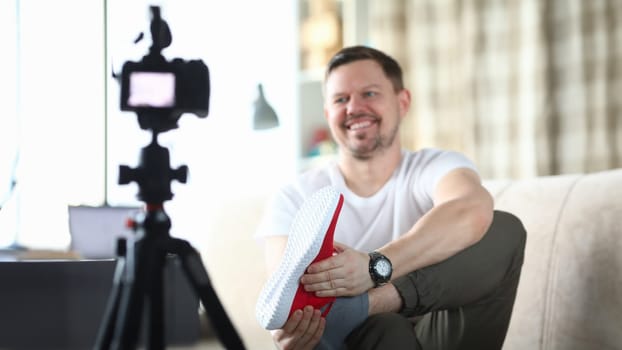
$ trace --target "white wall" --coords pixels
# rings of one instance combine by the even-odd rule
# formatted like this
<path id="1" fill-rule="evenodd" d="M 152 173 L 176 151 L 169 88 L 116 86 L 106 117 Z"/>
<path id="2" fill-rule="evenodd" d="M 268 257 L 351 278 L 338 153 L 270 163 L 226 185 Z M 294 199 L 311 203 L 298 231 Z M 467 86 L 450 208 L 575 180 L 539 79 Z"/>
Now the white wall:
<path id="1" fill-rule="evenodd" d="M 152 2 L 109 0 L 108 66 L 118 71 L 125 60 L 139 60 L 150 45 L 148 4 L 160 5 L 173 35 L 173 44 L 162 52 L 167 58 L 202 59 L 210 68 L 212 88 L 210 114 L 205 120 L 186 114 L 180 120 L 180 128 L 161 135 L 160 143 L 170 149 L 173 168 L 183 163 L 190 167 L 190 181 L 185 185 L 173 183 L 174 200 L 165 203 L 173 222 L 172 234 L 200 244 L 205 231 L 205 221 L 212 219 L 206 209 L 225 197 L 241 197 L 272 188 L 295 173 L 294 137 L 296 50 L 297 45 L 295 3 L 275 0 L 206 1 L 196 0 L 157 1 Z M 140 149 L 149 141 L 149 134 L 138 127 L 135 114 L 118 112 L 118 85 L 108 75 L 104 58 L 103 4 L 92 1 L 68 0 L 49 2 L 20 0 L 19 48 L 18 53 L 20 135 L 21 155 L 19 171 L 19 241 L 29 247 L 62 248 L 68 245 L 67 204 L 102 205 L 104 197 L 104 79 L 108 79 L 108 200 L 110 204 L 136 204 L 136 185 L 121 186 L 117 184 L 117 171 L 120 164 L 136 166 Z M 265 94 L 281 119 L 281 127 L 272 130 L 252 131 L 252 108 L 258 82 L 263 83 Z M 131 42 L 141 30 L 146 32 L 143 42 L 135 45 Z"/>

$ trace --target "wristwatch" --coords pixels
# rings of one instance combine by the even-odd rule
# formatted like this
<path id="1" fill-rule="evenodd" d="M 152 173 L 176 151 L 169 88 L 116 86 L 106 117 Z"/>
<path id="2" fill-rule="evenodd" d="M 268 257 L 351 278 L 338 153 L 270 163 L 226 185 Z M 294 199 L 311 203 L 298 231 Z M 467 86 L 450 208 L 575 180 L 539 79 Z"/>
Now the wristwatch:
<path id="1" fill-rule="evenodd" d="M 375 287 L 377 287 L 386 284 L 390 280 L 392 273 L 392 264 L 390 260 L 384 255 L 376 251 L 369 253 L 370 258 L 369 265 L 369 271 L 371 278 L 374 283 Z"/>

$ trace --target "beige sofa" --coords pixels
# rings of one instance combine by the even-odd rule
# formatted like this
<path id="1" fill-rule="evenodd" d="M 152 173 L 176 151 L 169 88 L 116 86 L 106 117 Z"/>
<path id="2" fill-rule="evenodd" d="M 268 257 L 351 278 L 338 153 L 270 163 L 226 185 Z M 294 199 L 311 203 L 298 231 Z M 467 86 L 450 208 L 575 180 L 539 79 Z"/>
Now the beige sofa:
<path id="1" fill-rule="evenodd" d="M 512 212 L 521 218 L 528 233 L 523 269 L 514 310 L 504 349 L 557 349 L 561 350 L 622 349 L 622 169 L 589 174 L 554 176 L 512 182 L 506 181 L 493 181 L 486 184 L 495 198 L 497 208 Z"/>
<path id="2" fill-rule="evenodd" d="M 495 197 L 497 208 L 511 212 L 521 218 L 528 232 L 524 264 L 515 307 L 504 349 L 536 350 L 541 349 L 622 349 L 622 168 L 598 173 L 554 176 L 510 181 L 498 180 L 486 181 L 485 185 Z M 254 304 L 265 277 L 261 249 L 251 237 L 267 197 L 263 194 L 219 204 L 210 230 L 221 234 L 211 234 L 204 250 L 205 262 L 218 294 L 248 349 L 274 349 L 269 334 L 258 326 L 254 316 Z"/>

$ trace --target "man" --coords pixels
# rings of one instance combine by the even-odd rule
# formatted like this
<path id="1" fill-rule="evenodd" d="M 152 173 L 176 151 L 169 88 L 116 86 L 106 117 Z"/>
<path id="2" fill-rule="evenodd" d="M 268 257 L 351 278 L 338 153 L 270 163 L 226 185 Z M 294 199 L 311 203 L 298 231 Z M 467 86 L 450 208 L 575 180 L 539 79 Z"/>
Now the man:
<path id="1" fill-rule="evenodd" d="M 474 165 L 460 153 L 427 148 L 416 152 L 403 150 L 399 138 L 399 127 L 410 106 L 412 96 L 403 85 L 401 68 L 395 60 L 378 50 L 361 46 L 343 48 L 329 61 L 324 82 L 325 103 L 324 112 L 333 137 L 339 148 L 338 161 L 323 168 L 309 171 L 281 190 L 268 210 L 257 235 L 264 239 L 268 267 L 272 272 L 279 264 L 288 239 L 287 230 L 301 204 L 316 191 L 326 186 L 334 186 L 345 198 L 334 234 L 335 255 L 309 265 L 300 281 L 305 290 L 319 297 L 337 297 L 335 305 L 328 313 L 307 306 L 293 313 L 281 329 L 272 331 L 274 342 L 280 349 L 302 349 L 323 348 L 323 339 L 339 345 L 344 342 L 348 349 L 500 349 L 508 327 L 522 264 L 525 234 L 520 221 L 510 214 L 493 211 L 493 198 L 483 186 Z"/>

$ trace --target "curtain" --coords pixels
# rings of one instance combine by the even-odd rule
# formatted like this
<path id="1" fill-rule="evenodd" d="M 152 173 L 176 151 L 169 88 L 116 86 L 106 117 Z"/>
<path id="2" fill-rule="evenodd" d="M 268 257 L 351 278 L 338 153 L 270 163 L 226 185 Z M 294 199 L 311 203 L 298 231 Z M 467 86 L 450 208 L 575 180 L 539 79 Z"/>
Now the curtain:
<path id="1" fill-rule="evenodd" d="M 440 147 L 464 152 L 475 161 L 484 178 L 515 178 L 566 173 L 589 172 L 621 167 L 622 137 L 621 83 L 622 53 L 620 46 L 622 35 L 622 1 L 612 0 L 471 0 L 398 0 L 389 2 L 369 0 L 370 11 L 369 28 L 370 44 L 395 56 L 404 66 L 406 84 L 411 89 L 413 100 L 411 111 L 402 128 L 402 140 L 407 148 Z"/>

